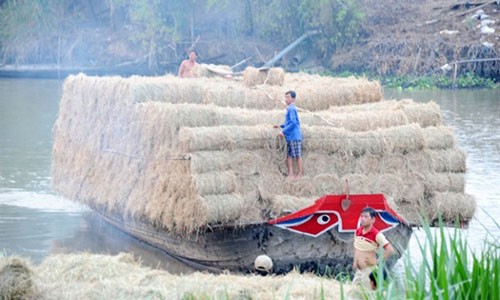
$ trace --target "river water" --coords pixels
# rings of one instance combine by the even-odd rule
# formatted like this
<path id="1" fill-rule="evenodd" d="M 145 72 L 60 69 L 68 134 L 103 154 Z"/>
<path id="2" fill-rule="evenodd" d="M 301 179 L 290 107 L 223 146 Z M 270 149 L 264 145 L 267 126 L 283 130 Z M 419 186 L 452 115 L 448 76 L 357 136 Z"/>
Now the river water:
<path id="1" fill-rule="evenodd" d="M 52 137 L 52 127 L 56 119 L 61 95 L 62 80 L 0 79 L 0 254 L 26 256 L 36 263 L 51 253 L 69 253 L 85 251 L 94 253 L 115 254 L 121 252 L 128 252 L 141 259 L 143 264 L 168 270 L 173 273 L 192 273 L 191 268 L 157 250 L 126 235 L 102 222 L 88 209 L 54 194 L 50 188 L 50 172 Z M 389 99 L 411 98 L 417 101 L 434 101 L 441 106 L 445 123 L 454 128 L 458 145 L 468 153 L 468 170 L 466 176 L 466 192 L 475 196 L 478 206 L 476 214 L 468 229 L 463 231 L 472 247 L 479 250 L 486 239 L 498 243 L 500 239 L 500 225 L 496 225 L 500 214 L 500 90 L 451 91 L 447 90 L 410 92 L 391 90 L 384 91 L 384 98 Z M 417 231 L 410 243 L 410 248 L 417 247 L 416 242 L 423 235 Z"/>

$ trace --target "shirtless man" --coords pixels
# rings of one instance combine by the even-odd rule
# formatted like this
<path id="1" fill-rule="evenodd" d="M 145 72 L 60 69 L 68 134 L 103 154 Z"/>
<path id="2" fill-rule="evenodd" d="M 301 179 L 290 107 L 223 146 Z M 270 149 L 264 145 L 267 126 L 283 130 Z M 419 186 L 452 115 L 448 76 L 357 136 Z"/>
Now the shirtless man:
<path id="1" fill-rule="evenodd" d="M 192 70 L 196 65 L 197 54 L 195 50 L 190 50 L 189 53 L 189 59 L 184 60 L 179 67 L 178 76 L 182 78 L 187 78 L 194 77 L 194 75 L 192 72 Z"/>
<path id="2" fill-rule="evenodd" d="M 354 242 L 354 255 L 353 268 L 356 272 L 353 282 L 366 288 L 370 288 L 369 274 L 376 269 L 377 265 L 378 265 L 377 254 L 379 247 L 383 247 L 383 257 L 384 261 L 394 253 L 394 249 L 385 236 L 374 227 L 376 212 L 372 207 L 366 207 L 361 211 L 360 218 L 361 226 L 356 231 Z"/>

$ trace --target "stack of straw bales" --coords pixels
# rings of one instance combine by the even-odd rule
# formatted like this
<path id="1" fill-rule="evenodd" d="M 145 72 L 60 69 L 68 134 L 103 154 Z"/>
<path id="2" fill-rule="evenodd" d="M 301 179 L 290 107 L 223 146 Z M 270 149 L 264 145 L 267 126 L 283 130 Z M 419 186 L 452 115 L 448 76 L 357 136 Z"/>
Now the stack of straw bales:
<path id="1" fill-rule="evenodd" d="M 417 103 L 411 100 L 382 101 L 380 84 L 362 79 L 338 79 L 302 74 L 288 74 L 282 86 L 257 85 L 251 88 L 241 83 L 217 78 L 180 79 L 170 76 L 151 78 L 89 77 L 81 74 L 66 78 L 59 114 L 54 130 L 52 177 L 54 189 L 67 197 L 87 204 L 97 210 L 139 220 L 180 233 L 190 233 L 211 224 L 238 223 L 262 221 L 305 206 L 325 194 L 341 194 L 346 178 L 350 181 L 351 193 L 384 193 L 398 211 L 412 223 L 420 223 L 419 213 L 433 221 L 441 211 L 446 221 L 470 220 L 475 210 L 475 201 L 464 192 L 465 153 L 456 146 L 453 130 L 443 125 L 439 107 L 434 103 Z M 285 106 L 281 100 L 288 89 L 297 90 L 303 134 L 304 178 L 296 181 L 287 181 L 284 142 L 271 125 L 284 122 Z"/>

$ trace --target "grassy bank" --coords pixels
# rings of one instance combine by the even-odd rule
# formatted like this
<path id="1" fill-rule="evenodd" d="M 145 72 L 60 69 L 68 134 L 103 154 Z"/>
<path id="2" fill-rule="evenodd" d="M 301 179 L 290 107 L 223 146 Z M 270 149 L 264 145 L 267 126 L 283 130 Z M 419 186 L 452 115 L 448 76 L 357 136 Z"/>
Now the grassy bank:
<path id="1" fill-rule="evenodd" d="M 422 255 L 422 262 L 416 265 L 412 258 L 412 253 L 407 253 L 406 258 L 403 262 L 406 274 L 399 280 L 393 278 L 378 286 L 378 290 L 368 292 L 364 294 L 346 280 L 339 281 L 329 278 L 293 272 L 285 276 L 271 276 L 194 273 L 187 275 L 174 275 L 167 272 L 144 267 L 128 253 L 114 256 L 88 254 L 51 255 L 39 265 L 35 266 L 25 259 L 13 257 L 0 257 L 0 299 L 354 299 L 352 297 L 370 299 L 500 299 L 500 248 L 498 237 L 493 237 L 493 242 L 485 242 L 481 252 L 473 253 L 461 231 L 440 227 L 434 230 L 424 225 L 425 239 L 418 241 L 417 255 Z"/>

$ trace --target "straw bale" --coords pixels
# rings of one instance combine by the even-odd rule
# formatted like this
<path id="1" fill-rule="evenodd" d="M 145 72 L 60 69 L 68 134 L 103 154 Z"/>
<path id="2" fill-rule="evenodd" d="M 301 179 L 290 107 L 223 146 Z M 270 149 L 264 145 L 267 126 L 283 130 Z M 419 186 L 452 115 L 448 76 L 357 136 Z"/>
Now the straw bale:
<path id="1" fill-rule="evenodd" d="M 397 203 L 411 203 L 415 207 L 421 207 L 425 201 L 426 195 L 425 182 L 433 175 L 428 175 L 426 176 L 420 173 L 401 173 L 401 180 L 400 184 L 396 189 L 392 190 L 391 198 Z"/>
<path id="2" fill-rule="evenodd" d="M 37 291 L 33 278 L 34 276 L 30 262 L 22 258 L 14 256 L 4 258 L 0 256 L 0 299 L 35 299 Z"/>
<path id="3" fill-rule="evenodd" d="M 272 213 L 272 217 L 278 217 L 285 214 L 293 212 L 306 207 L 314 203 L 316 198 L 297 197 L 292 195 L 282 194 L 274 195 L 273 199 L 271 203 L 270 210 Z"/>
<path id="4" fill-rule="evenodd" d="M 167 120 L 172 132 L 168 136 L 173 137 L 181 126 L 190 127 L 215 126 L 226 125 L 246 125 L 279 124 L 284 121 L 284 110 L 272 110 L 268 111 L 252 110 L 240 108 L 224 108 L 210 104 L 206 105 L 184 104 L 178 104 L 151 102 L 139 104 L 136 108 L 139 115 L 138 117 L 141 121 L 154 123 L 161 122 L 165 125 Z M 346 129 L 352 131 L 367 131 L 380 128 L 387 128 L 396 126 L 410 124 L 401 109 L 392 111 L 385 111 L 337 113 L 331 111 L 309 112 L 300 112 L 301 123 L 305 125 L 328 126 Z"/>
<path id="5" fill-rule="evenodd" d="M 233 194 L 211 195 L 205 195 L 199 198 L 197 202 L 202 206 L 205 218 L 196 221 L 199 223 L 194 226 L 196 227 L 200 227 L 200 225 L 222 223 L 237 220 L 243 212 L 242 208 L 244 203 L 244 199 L 240 194 L 231 193 Z"/>
<path id="6" fill-rule="evenodd" d="M 382 193 L 394 199 L 401 199 L 404 197 L 411 197 L 419 191 L 415 190 L 410 190 L 412 191 L 405 190 L 405 187 L 410 186 L 415 182 L 409 182 L 410 176 L 408 176 L 403 173 L 387 173 L 385 174 L 378 174 L 373 176 L 369 176 L 369 181 L 367 185 L 370 189 L 370 193 Z M 423 195 L 423 188 L 420 195 L 424 196 Z"/>
<path id="7" fill-rule="evenodd" d="M 446 149 L 440 151 L 436 151 L 432 152 L 433 154 L 433 158 L 431 161 L 431 169 L 437 172 L 451 172 L 464 173 L 466 170 L 466 154 L 463 150 L 456 148 L 452 148 Z"/>
<path id="8" fill-rule="evenodd" d="M 126 208 L 129 215 L 140 217 L 146 217 L 151 223 L 168 229 L 173 231 L 176 225 L 175 220 L 177 215 L 181 214 L 189 219 L 189 214 L 183 214 L 182 208 L 185 202 L 191 202 L 197 195 L 194 180 L 189 171 L 189 165 L 188 161 L 180 160 L 159 160 L 157 161 L 151 161 L 144 170 L 143 181 L 131 191 L 130 195 L 127 199 Z"/>
<path id="9" fill-rule="evenodd" d="M 252 67 L 247 67 L 243 72 L 243 82 L 245 85 L 250 87 L 263 84 L 271 85 L 275 85 L 282 86 L 285 79 L 285 71 L 281 68 L 259 69 Z"/>
<path id="10" fill-rule="evenodd" d="M 455 137 L 452 128 L 443 126 L 435 127 L 437 126 L 430 126 L 423 129 L 424 137 L 426 141 L 427 147 L 431 149 L 444 149 L 453 148 L 455 145 Z"/>
<path id="11" fill-rule="evenodd" d="M 390 153 L 394 152 L 403 153 L 422 150 L 425 146 L 425 142 L 422 130 L 419 125 L 413 124 L 374 130 L 366 132 L 351 132 L 340 129 L 321 127 L 303 127 L 303 133 L 304 137 L 303 144 L 304 150 L 351 153 L 356 156 L 366 153 Z"/>
<path id="12" fill-rule="evenodd" d="M 220 126 L 216 127 L 199 127 L 195 129 L 191 128 L 183 128 L 179 131 L 180 147 L 184 152 L 188 152 L 208 150 L 224 150 L 245 149 L 250 150 L 264 148 L 268 142 L 274 140 L 273 129 L 268 126 Z"/>
<path id="13" fill-rule="evenodd" d="M 63 254 L 51 255 L 44 259 L 41 264 L 34 269 L 41 291 L 39 296 L 43 299 L 145 299 L 151 298 L 166 299 L 216 299 L 220 298 L 235 299 L 282 299 L 286 298 L 295 299 L 316 299 L 324 295 L 329 299 L 340 299 L 341 292 L 348 293 L 353 287 L 349 284 L 344 283 L 341 288 L 340 282 L 311 274 L 303 274 L 293 271 L 285 275 L 279 276 L 238 275 L 226 273 L 218 275 L 198 272 L 180 275 L 176 275 L 160 270 L 156 270 L 143 266 L 132 255 L 122 253 L 113 256 L 84 253 L 80 254 Z"/>
<path id="14" fill-rule="evenodd" d="M 431 206 L 427 210 L 430 220 L 434 220 L 438 219 L 438 215 L 441 214 L 444 221 L 447 222 L 454 222 L 458 218 L 462 222 L 467 222 L 471 220 L 476 210 L 476 203 L 471 195 L 463 193 L 446 192 L 442 193 L 436 192 L 430 200 Z"/>
<path id="15" fill-rule="evenodd" d="M 237 82 L 216 77 L 212 78 L 192 78 L 188 80 L 168 75 L 165 76 L 156 78 L 140 77 L 133 77 L 130 79 L 123 79 L 129 81 L 131 92 L 136 103 L 150 102 L 173 103 L 208 104 L 212 104 L 223 107 L 233 107 L 261 109 L 271 109 L 281 107 L 285 107 L 282 103 L 274 99 L 282 99 L 284 91 L 276 90 L 271 98 L 265 92 L 255 89 L 250 89 Z"/>
<path id="16" fill-rule="evenodd" d="M 380 129 L 367 132 L 351 132 L 341 129 L 326 127 L 303 127 L 303 151 L 317 151 L 351 153 L 358 155 L 365 153 L 408 152 L 423 150 L 425 142 L 422 130 L 418 125 L 413 124 L 384 129 Z M 185 152 L 208 150 L 260 149 L 271 147 L 276 137 L 276 131 L 266 126 L 220 126 L 216 127 L 182 128 L 179 132 L 181 149 Z"/>
<path id="17" fill-rule="evenodd" d="M 442 114 L 440 109 L 438 105 L 434 102 L 430 101 L 424 104 L 418 105 L 404 105 L 406 104 L 405 100 L 401 100 L 402 107 L 401 108 L 404 112 L 410 122 L 416 122 L 420 123 L 424 127 L 430 126 L 434 126 L 442 123 Z M 408 103 L 412 103 L 409 100 Z"/>
<path id="18" fill-rule="evenodd" d="M 343 186 L 337 174 L 320 174 L 314 177 L 314 184 L 313 189 L 314 195 L 331 194 L 337 191 L 343 191 Z"/>
<path id="19" fill-rule="evenodd" d="M 342 84 L 337 84 L 340 79 L 334 78 L 326 78 L 315 81 L 307 80 L 303 87 L 292 82 L 288 86 L 285 80 L 284 86 L 260 85 L 250 88 L 238 82 L 221 78 L 194 78 L 187 80 L 168 75 L 156 78 L 140 77 L 136 76 L 122 80 L 128 84 L 131 96 L 136 103 L 152 101 L 174 103 L 214 104 L 218 106 L 241 107 L 266 110 L 286 107 L 283 102 L 284 94 L 287 90 L 293 89 L 298 93 L 297 105 L 305 110 L 315 111 L 327 109 L 331 106 L 365 103 L 381 100 L 381 88 L 379 82 L 373 82 L 363 79 L 351 79 L 349 84 L 344 79 Z M 278 78 L 280 76 L 272 76 Z"/>
<path id="20" fill-rule="evenodd" d="M 220 170 L 220 171 L 232 169 L 236 174 L 243 175 L 257 174 L 260 166 L 264 165 L 265 152 L 260 155 L 263 151 L 239 150 L 235 151 L 199 151 L 190 154 L 192 172 L 197 173 L 205 173 Z"/>
<path id="21" fill-rule="evenodd" d="M 426 191 L 430 194 L 436 192 L 449 192 L 464 193 L 465 187 L 465 178 L 463 173 L 436 173 L 425 176 L 425 180 L 424 182 Z"/>
<path id="22" fill-rule="evenodd" d="M 382 98 L 382 89 L 378 81 L 370 81 L 365 78 L 356 78 L 352 77 L 344 78 L 339 78 L 301 73 L 291 73 L 286 75 L 286 79 L 284 85 L 285 88 L 296 90 L 301 103 L 317 103 L 318 110 L 327 109 L 332 106 L 355 104 L 380 101 Z"/>
<path id="23" fill-rule="evenodd" d="M 332 111 L 321 111 L 313 113 L 304 113 L 302 112 L 298 115 L 303 123 L 309 125 L 320 125 L 325 126 L 329 125 L 334 127 L 341 128 L 352 131 L 367 131 L 379 128 L 386 128 L 409 124 L 408 120 L 402 110 L 392 110 L 390 111 L 356 111 L 345 113 L 339 113 Z"/>
<path id="24" fill-rule="evenodd" d="M 341 174 L 352 173 L 353 162 L 357 160 L 353 156 L 342 152 L 338 153 L 329 153 L 327 154 L 319 152 L 303 152 L 304 170 L 305 174 L 334 174 L 339 175 Z"/>
<path id="25" fill-rule="evenodd" d="M 196 175 L 195 178 L 196 186 L 198 194 L 202 195 L 223 194 L 228 194 L 236 192 L 238 184 L 236 176 L 233 171 L 224 171 L 220 172 L 214 171 L 215 172 L 210 172 Z"/>
<path id="26" fill-rule="evenodd" d="M 416 171 L 421 171 L 430 170 L 430 171 L 446 173 L 446 172 L 463 173 L 465 172 L 466 162 L 466 157 L 465 152 L 457 148 L 439 150 L 425 149 L 421 151 L 409 153 L 401 157 L 404 161 L 396 164 L 392 164 L 392 167 L 387 167 L 396 161 L 394 156 L 387 156 L 383 158 L 383 165 L 390 169 L 392 169 L 397 166 L 404 167 L 409 170 Z"/>
<path id="27" fill-rule="evenodd" d="M 363 173 L 369 175 L 373 174 L 403 172 L 424 172 L 428 171 L 445 172 L 453 172 L 457 168 L 453 165 L 445 166 L 446 171 L 440 170 L 432 170 L 433 166 L 432 161 L 435 157 L 439 158 L 443 155 L 441 150 L 428 150 L 424 150 L 405 154 L 399 153 L 383 153 L 378 154 L 366 153 L 362 155 L 355 155 L 351 153 L 334 153 L 308 152 L 303 154 L 304 166 L 304 172 L 307 174 L 332 174 Z"/>
<path id="28" fill-rule="evenodd" d="M 431 101 L 424 103 L 418 103 L 410 99 L 403 99 L 401 100 L 387 100 L 376 102 L 365 103 L 357 105 L 333 106 L 328 109 L 331 111 L 337 113 L 368 112 L 373 112 L 402 111 L 409 123 L 417 123 L 424 127 L 442 125 L 442 116 L 440 108 L 435 102 Z"/>

